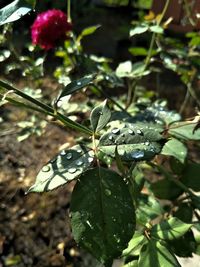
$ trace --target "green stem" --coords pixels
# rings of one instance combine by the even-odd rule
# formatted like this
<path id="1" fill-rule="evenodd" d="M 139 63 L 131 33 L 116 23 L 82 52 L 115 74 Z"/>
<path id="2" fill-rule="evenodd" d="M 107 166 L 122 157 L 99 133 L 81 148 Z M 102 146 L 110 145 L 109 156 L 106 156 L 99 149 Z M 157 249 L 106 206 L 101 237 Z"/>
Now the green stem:
<path id="1" fill-rule="evenodd" d="M 157 34 L 154 32 L 152 35 L 152 36 L 151 40 L 150 45 L 147 56 L 145 60 L 145 67 L 144 71 L 145 71 L 149 64 L 151 59 L 152 52 L 156 38 Z M 162 12 L 157 22 L 158 27 L 161 23 L 163 19 L 169 5 L 170 1 L 171 0 L 167 0 L 164 7 Z"/>
<path id="2" fill-rule="evenodd" d="M 179 113 L 182 114 L 186 107 L 190 99 L 190 95 L 189 90 L 187 90 L 184 100 L 184 101 L 180 108 Z"/>
<path id="3" fill-rule="evenodd" d="M 71 0 L 68 0 L 67 3 L 67 12 L 68 22 L 71 23 L 72 22 L 71 15 Z"/>
<path id="4" fill-rule="evenodd" d="M 56 114 L 54 110 L 52 107 L 45 104 L 37 100 L 26 94 L 20 90 L 16 88 L 4 81 L 0 80 L 0 86 L 5 89 L 8 90 L 15 91 L 13 92 L 19 96 L 20 96 L 33 104 L 34 104 L 42 109 L 42 113 L 44 109 L 44 111 L 56 119 L 60 121 L 66 126 L 79 131 L 86 134 L 91 135 L 92 133 L 92 131 L 86 127 L 78 123 L 71 120 L 64 115 L 58 112 Z"/>
<path id="5" fill-rule="evenodd" d="M 200 101 L 197 96 L 193 88 L 192 89 L 192 85 L 193 84 L 189 83 L 187 84 L 187 88 L 191 96 L 197 104 L 200 109 Z"/>

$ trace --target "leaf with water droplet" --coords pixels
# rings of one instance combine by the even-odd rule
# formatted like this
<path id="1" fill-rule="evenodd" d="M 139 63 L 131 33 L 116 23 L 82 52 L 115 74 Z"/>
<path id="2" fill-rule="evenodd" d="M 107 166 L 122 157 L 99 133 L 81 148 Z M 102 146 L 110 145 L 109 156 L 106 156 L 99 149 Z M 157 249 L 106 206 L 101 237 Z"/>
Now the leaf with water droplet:
<path id="1" fill-rule="evenodd" d="M 35 6 L 36 1 L 34 0 L 15 0 L 1 9 L 0 10 L 0 25 L 1 25 L 15 21 L 19 19 L 23 16 L 25 15 L 32 10 Z"/>
<path id="2" fill-rule="evenodd" d="M 117 151 L 121 159 L 125 161 L 136 161 L 151 160 L 155 155 L 160 153 L 164 144 L 164 139 L 160 133 L 151 129 L 143 127 L 141 130 L 137 125 L 133 124 L 129 124 L 129 127 L 121 128 L 119 134 L 115 135 L 113 133 L 113 129 L 105 134 L 100 138 L 99 145 L 99 150 L 108 155 L 115 158 L 116 154 L 115 151 L 117 146 Z"/>
<path id="3" fill-rule="evenodd" d="M 93 82 L 96 77 L 97 74 L 92 74 L 87 76 L 86 76 L 77 80 L 75 80 L 71 82 L 66 86 L 65 87 L 62 91 L 58 97 L 56 101 L 58 103 L 59 100 L 64 97 L 73 93 L 82 89 L 86 87 Z"/>
<path id="4" fill-rule="evenodd" d="M 124 182 L 122 177 L 115 172 L 101 167 L 97 167 L 87 171 L 81 175 L 75 186 L 72 196 L 71 205 L 71 222 L 73 235 L 77 243 L 108 267 L 108 263 L 112 264 L 113 259 L 119 257 L 124 249 L 126 248 L 129 241 L 132 237 L 135 229 L 135 212 L 132 200 L 127 184 Z M 123 233 L 122 229 L 127 229 Z"/>
<path id="5" fill-rule="evenodd" d="M 82 145 L 78 145 L 66 150 L 62 150 L 57 156 L 48 162 L 41 170 L 37 175 L 35 184 L 29 188 L 28 192 L 40 192 L 49 191 L 54 189 L 76 178 L 90 167 L 94 159 L 94 155 L 93 151 L 86 147 Z"/>
<path id="6" fill-rule="evenodd" d="M 107 100 L 105 100 L 102 104 L 93 109 L 90 116 L 90 120 L 92 128 L 94 132 L 97 132 L 101 130 L 106 126 L 109 121 L 111 116 L 111 112 L 107 105 Z"/>

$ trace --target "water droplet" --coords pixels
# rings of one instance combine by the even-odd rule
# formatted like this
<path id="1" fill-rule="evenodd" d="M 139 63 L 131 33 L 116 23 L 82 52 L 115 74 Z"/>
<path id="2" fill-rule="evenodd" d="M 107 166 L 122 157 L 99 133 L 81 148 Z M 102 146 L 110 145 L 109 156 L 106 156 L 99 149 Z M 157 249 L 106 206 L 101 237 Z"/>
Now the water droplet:
<path id="1" fill-rule="evenodd" d="M 89 157 L 88 160 L 89 163 L 92 163 L 94 159 L 91 157 Z"/>
<path id="2" fill-rule="evenodd" d="M 43 172 L 49 172 L 50 170 L 50 166 L 49 165 L 45 165 L 42 169 Z"/>
<path id="3" fill-rule="evenodd" d="M 138 129 L 136 132 L 138 132 L 136 133 L 142 136 L 144 135 L 142 131 Z"/>
<path id="4" fill-rule="evenodd" d="M 105 76 L 105 79 L 108 80 L 109 80 L 109 76 Z"/>
<path id="5" fill-rule="evenodd" d="M 66 153 L 65 149 L 64 151 L 63 149 L 60 153 L 60 155 L 65 155 Z"/>
<path id="6" fill-rule="evenodd" d="M 150 144 L 149 140 L 148 142 L 147 140 L 144 144 L 147 146 L 151 145 Z"/>
<path id="7" fill-rule="evenodd" d="M 111 141 L 113 140 L 113 136 L 111 135 L 107 138 Z"/>
<path id="8" fill-rule="evenodd" d="M 57 158 L 54 158 L 50 160 L 50 163 L 54 163 L 55 162 Z"/>
<path id="9" fill-rule="evenodd" d="M 120 129 L 118 128 L 113 128 L 111 132 L 114 134 L 119 134 L 120 133 Z"/>
<path id="10" fill-rule="evenodd" d="M 128 132 L 130 135 L 134 135 L 135 134 L 133 130 L 129 129 Z"/>
<path id="11" fill-rule="evenodd" d="M 72 159 L 72 153 L 68 153 L 66 156 L 66 157 L 68 160 Z"/>
<path id="12" fill-rule="evenodd" d="M 83 165 L 84 162 L 81 160 L 77 160 L 76 163 L 77 166 L 79 166 Z"/>
<path id="13" fill-rule="evenodd" d="M 125 137 L 125 134 L 124 133 L 120 136 Z"/>
<path id="14" fill-rule="evenodd" d="M 72 174 L 76 172 L 78 170 L 75 168 L 70 168 L 69 167 L 68 172 Z"/>
<path id="15" fill-rule="evenodd" d="M 110 190 L 109 189 L 105 189 L 105 195 L 110 196 L 112 194 Z"/>
<path id="16" fill-rule="evenodd" d="M 93 227 L 89 221 L 88 219 L 86 222 L 88 226 L 92 229 L 93 229 Z"/>
<path id="17" fill-rule="evenodd" d="M 101 111 L 99 111 L 99 115 L 103 115 L 103 112 Z"/>
<path id="18" fill-rule="evenodd" d="M 142 151 L 136 151 L 132 153 L 131 154 L 132 158 L 136 159 L 140 159 L 144 157 L 144 152 Z"/>
<path id="19" fill-rule="evenodd" d="M 77 150 L 78 153 L 82 153 L 82 150 L 80 149 Z"/>
<path id="20" fill-rule="evenodd" d="M 80 86 L 81 84 L 80 80 L 79 82 L 78 80 L 77 85 Z"/>

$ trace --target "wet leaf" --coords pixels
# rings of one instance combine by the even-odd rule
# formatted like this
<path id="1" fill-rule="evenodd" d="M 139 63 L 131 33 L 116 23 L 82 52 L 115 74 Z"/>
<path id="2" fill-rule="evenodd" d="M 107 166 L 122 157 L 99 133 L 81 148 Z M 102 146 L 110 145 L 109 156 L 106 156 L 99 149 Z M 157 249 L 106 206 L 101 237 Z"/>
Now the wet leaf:
<path id="1" fill-rule="evenodd" d="M 107 105 L 107 101 L 105 100 L 102 104 L 93 109 L 90 116 L 90 119 L 93 131 L 96 132 L 100 131 L 101 130 L 106 126 L 109 121 L 111 116 L 111 112 Z"/>
<path id="2" fill-rule="evenodd" d="M 13 2 L 1 9 L 0 10 L 0 25 L 1 25 L 15 21 L 19 19 L 23 16 L 25 15 L 33 9 L 34 9 L 35 5 L 35 0 L 15 0 Z"/>
<path id="3" fill-rule="evenodd" d="M 115 172 L 104 168 L 94 168 L 84 173 L 77 182 L 72 195 L 71 208 L 71 216 L 72 232 L 77 243 L 84 248 L 100 261 L 107 266 L 111 266 L 113 259 L 119 257 L 124 249 L 127 247 L 129 241 L 133 235 L 135 228 L 135 213 L 130 193 L 127 185 L 124 181 L 122 177 Z"/>
<path id="4" fill-rule="evenodd" d="M 61 151 L 59 154 L 45 165 L 43 167 L 37 176 L 36 181 L 34 185 L 30 187 L 27 193 L 32 192 L 43 192 L 52 190 L 76 178 L 85 171 L 89 168 L 93 161 L 93 151 L 92 151 L 84 146 L 77 145 L 69 149 Z"/>
<path id="5" fill-rule="evenodd" d="M 57 102 L 62 98 L 73 93 L 82 89 L 89 85 L 93 80 L 94 82 L 94 80 L 96 76 L 96 74 L 93 74 L 89 75 L 77 80 L 75 80 L 68 84 L 63 90 L 59 96 L 56 101 Z"/>
<path id="6" fill-rule="evenodd" d="M 177 218 L 175 217 L 173 217 L 168 220 L 163 221 L 160 223 L 153 226 L 151 230 L 151 236 L 154 236 L 152 237 L 157 238 L 165 240 L 173 240 L 179 238 L 185 234 L 192 226 L 192 224 L 187 224 L 183 222 Z"/>
<path id="7" fill-rule="evenodd" d="M 143 128 L 133 124 L 129 124 L 127 128 L 114 128 L 112 129 L 101 137 L 99 143 L 99 150 L 113 157 L 115 156 L 115 151 L 117 146 L 118 153 L 122 160 L 127 161 L 136 161 L 151 160 L 155 155 L 160 153 L 164 142 L 162 136 L 156 131 L 143 127 Z"/>

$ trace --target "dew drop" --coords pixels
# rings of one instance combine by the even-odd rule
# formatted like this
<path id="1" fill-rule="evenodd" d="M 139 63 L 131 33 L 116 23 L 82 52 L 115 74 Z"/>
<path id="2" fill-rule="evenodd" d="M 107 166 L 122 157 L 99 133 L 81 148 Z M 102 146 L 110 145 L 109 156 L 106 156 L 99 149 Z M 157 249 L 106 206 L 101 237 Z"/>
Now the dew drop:
<path id="1" fill-rule="evenodd" d="M 142 136 L 144 135 L 142 131 L 138 129 L 136 132 L 138 132 L 136 133 Z"/>
<path id="2" fill-rule="evenodd" d="M 80 149 L 77 150 L 78 153 L 82 153 L 82 150 Z"/>
<path id="3" fill-rule="evenodd" d="M 78 80 L 77 85 L 80 86 L 81 84 L 80 80 L 79 82 Z"/>
<path id="4" fill-rule="evenodd" d="M 65 155 L 66 153 L 65 149 L 64 151 L 63 149 L 60 153 L 60 155 Z"/>
<path id="5" fill-rule="evenodd" d="M 111 135 L 107 138 L 111 141 L 113 140 L 113 136 Z"/>
<path id="6" fill-rule="evenodd" d="M 99 111 L 99 115 L 103 115 L 103 112 L 101 111 Z"/>
<path id="7" fill-rule="evenodd" d="M 42 169 L 43 172 L 49 172 L 50 170 L 50 166 L 49 165 L 45 165 Z"/>
<path id="8" fill-rule="evenodd" d="M 88 219 L 86 222 L 88 226 L 92 229 L 93 228 L 90 222 L 89 221 Z"/>
<path id="9" fill-rule="evenodd" d="M 68 160 L 72 159 L 72 153 L 68 153 L 66 156 L 66 157 Z"/>
<path id="10" fill-rule="evenodd" d="M 89 157 L 88 160 L 89 163 L 92 163 L 94 159 L 91 157 Z"/>
<path id="11" fill-rule="evenodd" d="M 136 151 L 132 153 L 131 154 L 132 158 L 136 159 L 140 159 L 144 157 L 144 152 L 142 151 Z"/>
<path id="12" fill-rule="evenodd" d="M 56 160 L 56 158 L 54 158 L 50 160 L 50 163 L 54 163 Z"/>
<path id="13" fill-rule="evenodd" d="M 75 168 L 70 168 L 69 167 L 68 172 L 72 174 L 76 172 L 78 170 Z"/>
<path id="14" fill-rule="evenodd" d="M 128 132 L 130 135 L 134 135 L 135 134 L 133 130 L 129 129 Z"/>
<path id="15" fill-rule="evenodd" d="M 111 132 L 114 134 L 119 134 L 120 133 L 120 129 L 118 128 L 113 128 Z"/>
<path id="16" fill-rule="evenodd" d="M 77 166 L 79 166 L 83 165 L 84 162 L 81 160 L 77 160 L 76 163 Z"/>
<path id="17" fill-rule="evenodd" d="M 151 145 L 150 144 L 149 140 L 148 142 L 147 140 L 144 144 L 147 146 Z"/>
<path id="18" fill-rule="evenodd" d="M 110 196 L 111 195 L 111 191 L 109 189 L 105 189 L 105 194 L 106 196 Z"/>

